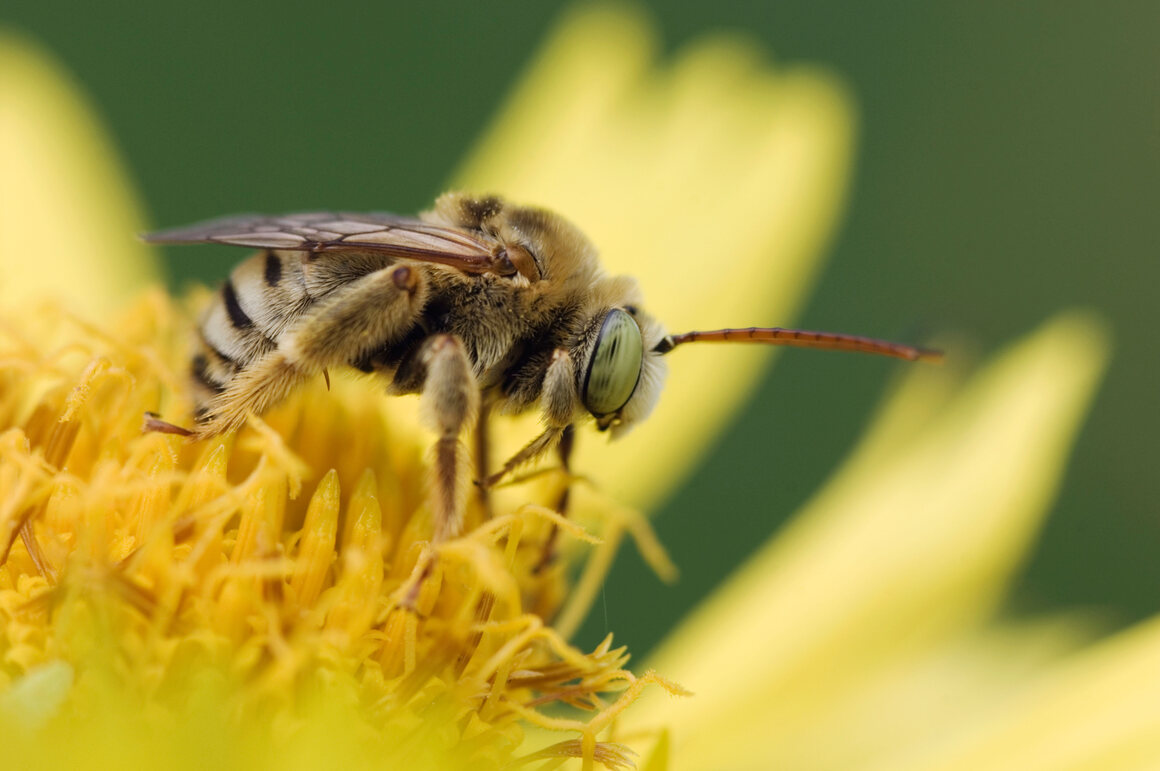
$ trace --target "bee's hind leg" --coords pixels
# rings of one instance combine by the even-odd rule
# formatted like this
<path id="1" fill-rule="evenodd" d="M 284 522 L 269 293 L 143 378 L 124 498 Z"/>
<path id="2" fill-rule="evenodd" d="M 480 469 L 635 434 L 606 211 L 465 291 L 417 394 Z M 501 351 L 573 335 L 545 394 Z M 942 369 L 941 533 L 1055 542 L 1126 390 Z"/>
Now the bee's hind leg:
<path id="1" fill-rule="evenodd" d="M 434 540 L 438 542 L 457 535 L 461 529 L 466 496 L 468 466 L 466 452 L 459 438 L 463 428 L 479 411 L 479 388 L 466 353 L 460 341 L 454 335 L 441 334 L 430 337 L 424 344 L 421 359 L 426 371 L 421 400 L 424 420 L 438 432 L 435 449 L 432 503 L 435 520 Z"/>
<path id="2" fill-rule="evenodd" d="M 240 428 L 250 413 L 260 414 L 284 399 L 311 374 L 299 367 L 278 350 L 273 350 L 234 377 L 226 388 L 207 403 L 198 423 L 195 435 L 199 438 L 207 438 Z"/>
<path id="3" fill-rule="evenodd" d="M 279 340 L 277 347 L 235 375 L 226 387 L 209 401 L 197 431 L 198 436 L 204 438 L 239 428 L 249 413 L 260 414 L 281 401 L 308 378 L 327 371 L 327 367 L 356 362 L 369 351 L 402 336 L 410 327 L 426 300 L 427 284 L 420 272 L 408 266 L 396 265 L 367 274 L 332 291 L 308 310 L 294 327 Z"/>

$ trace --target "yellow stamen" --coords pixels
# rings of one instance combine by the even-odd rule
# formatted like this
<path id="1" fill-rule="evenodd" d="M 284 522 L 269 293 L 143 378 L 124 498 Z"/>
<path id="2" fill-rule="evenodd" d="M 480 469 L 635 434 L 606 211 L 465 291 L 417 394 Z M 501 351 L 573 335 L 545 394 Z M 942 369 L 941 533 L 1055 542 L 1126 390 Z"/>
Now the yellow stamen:
<path id="1" fill-rule="evenodd" d="M 436 744 L 469 767 L 486 755 L 498 766 L 514 759 L 524 724 L 548 726 L 574 734 L 542 758 L 573 756 L 619 768 L 629 755 L 598 737 L 653 675 L 637 680 L 624 667 L 628 656 L 608 640 L 588 655 L 574 648 L 548 623 L 567 596 L 564 569 L 536 570 L 548 532 L 558 529 L 566 557 L 576 558 L 630 531 L 649 544 L 642 520 L 622 511 L 585 518 L 586 527 L 548 508 L 560 486 L 519 485 L 507 491 L 486 520 L 478 503 L 469 504 L 462 535 L 435 543 L 425 486 L 424 437 L 409 430 L 403 400 L 369 400 L 362 383 L 335 377 L 328 396 L 320 381 L 234 435 L 206 442 L 141 430 L 142 414 L 152 411 L 177 424 L 191 425 L 182 340 L 193 324 L 159 295 L 149 295 L 108 329 L 79 322 L 57 308 L 40 315 L 33 329 L 0 320 L 0 415 L 10 422 L 0 425 L 0 529 L 10 544 L 0 569 L 0 621 L 6 628 L 0 676 L 12 680 L 58 660 L 76 672 L 108 672 L 95 680 L 149 723 L 160 693 L 201 692 L 190 681 L 219 671 L 229 684 L 220 711 L 269 715 L 263 731 L 279 731 L 314 683 L 340 684 L 349 703 L 376 705 L 345 723 L 416 727 L 414 735 L 427 737 L 432 713 L 446 714 Z M 596 712 L 585 719 L 564 717 L 560 706 Z M 610 705 L 602 694 L 623 691 Z"/>
<path id="2" fill-rule="evenodd" d="M 319 484 L 310 502 L 300 537 L 298 554 L 295 560 L 295 568 L 290 581 L 290 588 L 293 593 L 292 602 L 299 607 L 307 607 L 313 605 L 317 599 L 334 558 L 339 508 L 339 488 L 337 471 L 331 469 Z"/>

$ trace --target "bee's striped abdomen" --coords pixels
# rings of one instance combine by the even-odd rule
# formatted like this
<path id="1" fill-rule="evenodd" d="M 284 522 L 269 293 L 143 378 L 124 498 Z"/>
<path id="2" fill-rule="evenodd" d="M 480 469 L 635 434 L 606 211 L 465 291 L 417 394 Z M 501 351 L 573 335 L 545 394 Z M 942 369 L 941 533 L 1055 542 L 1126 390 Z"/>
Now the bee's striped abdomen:
<path id="1" fill-rule="evenodd" d="M 247 332 L 253 325 L 253 321 L 240 306 L 232 278 L 223 285 L 221 290 L 222 298 L 227 316 L 235 330 L 242 333 Z"/>
<path id="2" fill-rule="evenodd" d="M 207 402 L 224 391 L 236 375 L 264 355 L 275 349 L 282 334 L 314 301 L 307 293 L 301 267 L 301 255 L 294 252 L 279 252 L 270 250 L 256 254 L 237 265 L 201 317 L 195 353 L 191 361 L 191 372 L 196 392 L 198 417 L 204 414 Z"/>
<path id="3" fill-rule="evenodd" d="M 280 283 L 283 272 L 282 263 L 282 258 L 273 251 L 265 252 L 264 263 L 264 277 L 267 287 L 278 287 Z"/>

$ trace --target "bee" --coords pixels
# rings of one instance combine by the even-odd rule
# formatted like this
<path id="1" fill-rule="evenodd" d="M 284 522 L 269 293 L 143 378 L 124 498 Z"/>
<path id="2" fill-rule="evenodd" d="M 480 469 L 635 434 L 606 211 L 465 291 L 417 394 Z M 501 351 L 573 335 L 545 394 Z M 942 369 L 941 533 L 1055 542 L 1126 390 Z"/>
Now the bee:
<path id="1" fill-rule="evenodd" d="M 775 328 L 726 329 L 669 334 L 645 309 L 636 279 L 605 273 L 592 243 L 570 222 L 546 209 L 510 204 L 501 198 L 452 192 L 439 196 L 432 209 L 413 218 L 391 214 L 317 213 L 232 217 L 145 235 L 148 242 L 172 244 L 217 243 L 260 249 L 235 267 L 200 319 L 191 368 L 196 407 L 194 436 L 204 438 L 239 429 L 249 413 L 262 414 L 307 380 L 341 365 L 383 377 L 391 394 L 420 394 L 426 421 L 437 431 L 432 497 L 437 541 L 459 532 L 466 474 L 459 443 L 464 428 L 493 409 L 508 415 L 538 410 L 545 428 L 489 477 L 485 466 L 475 469 L 485 487 L 555 448 L 566 468 L 574 425 L 589 420 L 616 439 L 648 416 L 659 398 L 666 372 L 663 356 L 681 344 L 697 341 L 747 341 L 790 346 L 858 351 L 912 360 L 938 357 L 935 351 L 855 336 Z M 485 443 L 477 453 L 477 465 L 485 464 Z"/>

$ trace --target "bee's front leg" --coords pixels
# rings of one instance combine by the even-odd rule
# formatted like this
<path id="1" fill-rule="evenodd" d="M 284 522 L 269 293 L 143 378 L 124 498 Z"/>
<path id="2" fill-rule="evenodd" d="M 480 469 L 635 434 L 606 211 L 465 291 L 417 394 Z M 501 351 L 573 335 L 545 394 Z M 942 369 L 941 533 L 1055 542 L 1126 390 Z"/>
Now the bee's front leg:
<path id="1" fill-rule="evenodd" d="M 534 460 L 558 445 L 565 431 L 572 424 L 579 401 L 575 386 L 573 361 L 567 349 L 559 348 L 554 350 L 542 384 L 540 403 L 545 430 L 505 462 L 501 469 L 484 480 L 485 486 L 494 486 L 517 467 Z"/>
<path id="2" fill-rule="evenodd" d="M 440 334 L 427 339 L 420 357 L 426 371 L 421 400 L 424 420 L 439 433 L 435 448 L 432 502 L 435 525 L 434 541 L 438 542 L 458 534 L 462 526 L 463 509 L 466 503 L 467 464 L 466 451 L 459 439 L 462 429 L 479 411 L 479 388 L 462 344 L 454 335 Z"/>
<path id="3" fill-rule="evenodd" d="M 565 477 L 564 485 L 555 503 L 555 511 L 563 516 L 567 516 L 572 484 L 571 475 L 570 460 L 575 440 L 575 430 L 573 424 L 569 424 L 563 431 L 556 449 L 563 473 Z M 540 557 L 532 572 L 538 573 L 550 566 L 554 562 L 556 555 L 556 544 L 559 534 L 559 527 L 553 523 L 542 547 Z"/>

